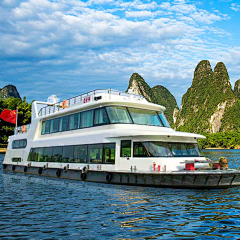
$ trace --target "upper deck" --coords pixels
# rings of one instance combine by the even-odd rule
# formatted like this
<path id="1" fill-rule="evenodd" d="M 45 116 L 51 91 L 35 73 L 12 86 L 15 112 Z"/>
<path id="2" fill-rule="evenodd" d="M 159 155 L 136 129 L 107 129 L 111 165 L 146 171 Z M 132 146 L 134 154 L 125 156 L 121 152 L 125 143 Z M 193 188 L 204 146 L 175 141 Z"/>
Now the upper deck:
<path id="1" fill-rule="evenodd" d="M 94 107 L 94 105 L 99 105 L 105 103 L 111 102 L 113 104 L 122 104 L 125 106 L 137 106 L 149 109 L 160 111 L 164 111 L 165 107 L 155 104 L 148 102 L 144 97 L 140 95 L 132 94 L 111 89 L 98 89 L 100 90 L 95 90 L 64 100 L 67 108 L 63 108 L 63 101 L 53 103 L 33 102 L 38 104 L 44 104 L 47 106 L 42 107 L 37 113 L 35 117 L 36 118 L 40 117 L 41 118 L 49 117 L 53 115 L 57 115 L 66 112 L 76 110 L 74 109 L 89 108 Z"/>

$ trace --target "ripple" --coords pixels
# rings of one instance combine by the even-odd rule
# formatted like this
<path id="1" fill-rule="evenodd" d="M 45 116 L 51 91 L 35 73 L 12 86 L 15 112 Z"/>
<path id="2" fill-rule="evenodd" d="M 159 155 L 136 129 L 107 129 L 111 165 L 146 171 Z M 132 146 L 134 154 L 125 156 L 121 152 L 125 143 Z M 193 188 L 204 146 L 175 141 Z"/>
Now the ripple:
<path id="1" fill-rule="evenodd" d="M 0 170 L 0 238 L 5 239 L 89 239 L 186 239 L 218 239 L 223 238 L 238 239 L 240 232 L 240 188 L 223 189 L 213 190 L 164 189 L 110 185 L 40 177 L 9 173 L 3 173 L 1 165 Z M 232 150 L 226 152 L 222 151 L 205 151 L 208 157 L 217 159 L 222 155 L 227 155 L 230 167 L 237 167 L 240 151 Z M 2 161 L 4 155 L 0 155 L 0 162 Z"/>

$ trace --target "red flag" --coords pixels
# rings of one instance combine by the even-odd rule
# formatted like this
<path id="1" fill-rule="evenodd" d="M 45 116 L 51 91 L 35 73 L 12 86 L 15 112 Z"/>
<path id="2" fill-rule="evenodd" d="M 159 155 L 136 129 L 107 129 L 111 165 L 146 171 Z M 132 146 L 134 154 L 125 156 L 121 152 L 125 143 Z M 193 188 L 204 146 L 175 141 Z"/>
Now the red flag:
<path id="1" fill-rule="evenodd" d="M 16 110 L 10 110 L 4 109 L 1 114 L 0 117 L 2 119 L 7 122 L 9 122 L 15 124 L 16 124 Z"/>

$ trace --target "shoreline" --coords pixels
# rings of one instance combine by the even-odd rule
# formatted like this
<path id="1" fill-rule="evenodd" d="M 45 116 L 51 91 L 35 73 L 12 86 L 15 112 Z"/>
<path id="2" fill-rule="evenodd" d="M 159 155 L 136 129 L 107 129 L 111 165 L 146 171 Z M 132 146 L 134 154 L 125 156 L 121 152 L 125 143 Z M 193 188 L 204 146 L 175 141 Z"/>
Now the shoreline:
<path id="1" fill-rule="evenodd" d="M 0 153 L 6 153 L 7 148 L 0 148 Z"/>

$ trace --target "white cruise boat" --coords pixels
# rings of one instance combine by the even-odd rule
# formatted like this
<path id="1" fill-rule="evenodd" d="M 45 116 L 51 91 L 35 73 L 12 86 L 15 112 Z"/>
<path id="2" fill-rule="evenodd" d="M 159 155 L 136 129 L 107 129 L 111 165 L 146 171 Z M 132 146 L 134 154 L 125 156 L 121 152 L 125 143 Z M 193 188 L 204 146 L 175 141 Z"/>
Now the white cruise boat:
<path id="1" fill-rule="evenodd" d="M 160 187 L 193 188 L 225 188 L 240 185 L 240 170 L 223 170 L 210 168 L 208 160 L 204 157 L 197 140 L 205 137 L 201 135 L 175 131 L 169 125 L 164 115 L 165 107 L 148 102 L 143 96 L 121 92 L 109 89 L 110 90 L 97 90 L 74 97 L 57 103 L 54 97 L 52 102 L 44 102 L 34 101 L 32 105 L 32 114 L 31 125 L 16 128 L 13 136 L 9 137 L 9 142 L 3 165 L 4 171 L 20 173 L 95 182 Z"/>

